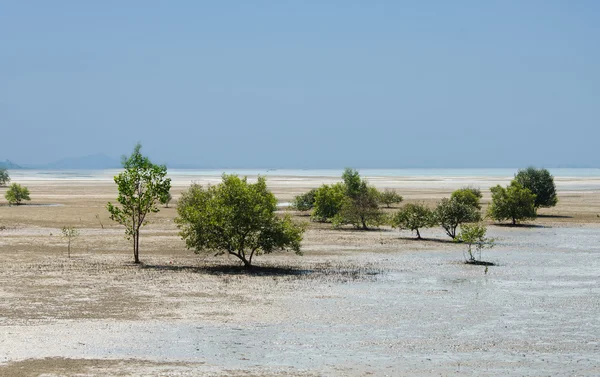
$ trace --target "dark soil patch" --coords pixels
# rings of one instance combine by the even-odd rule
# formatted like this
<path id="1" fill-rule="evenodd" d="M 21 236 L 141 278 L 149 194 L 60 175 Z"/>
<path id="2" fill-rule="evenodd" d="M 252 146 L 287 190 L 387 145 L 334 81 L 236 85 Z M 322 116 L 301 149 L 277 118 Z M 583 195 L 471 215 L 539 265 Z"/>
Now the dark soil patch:
<path id="1" fill-rule="evenodd" d="M 496 264 L 492 262 L 480 261 L 477 260 L 473 261 L 469 261 L 471 260 L 467 261 L 464 263 L 471 265 L 488 266 L 496 266 Z"/>

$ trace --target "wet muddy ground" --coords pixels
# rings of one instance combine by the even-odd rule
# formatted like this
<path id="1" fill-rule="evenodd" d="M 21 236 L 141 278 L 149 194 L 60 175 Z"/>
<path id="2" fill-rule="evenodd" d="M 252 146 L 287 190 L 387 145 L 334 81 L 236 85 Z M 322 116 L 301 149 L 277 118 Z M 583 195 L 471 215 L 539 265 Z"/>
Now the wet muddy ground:
<path id="1" fill-rule="evenodd" d="M 263 257 L 262 261 L 292 269 L 258 275 L 220 269 L 208 270 L 198 267 L 213 259 L 198 261 L 198 257 L 165 258 L 157 254 L 145 258 L 150 267 L 142 269 L 124 264 L 120 256 L 85 254 L 72 260 L 58 259 L 40 253 L 36 259 L 13 257 L 0 269 L 0 375 L 37 375 L 44 372 L 62 375 L 379 375 L 489 375 L 540 376 L 575 375 L 594 376 L 600 374 L 600 228 L 580 225 L 569 227 L 490 227 L 491 235 L 498 238 L 498 246 L 492 251 L 484 251 L 483 259 L 497 263 L 494 267 L 464 265 L 461 246 L 442 242 L 414 243 L 407 232 L 332 232 L 308 231 L 304 258 L 286 254 Z M 430 229 L 429 236 L 443 241 L 443 233 Z"/>

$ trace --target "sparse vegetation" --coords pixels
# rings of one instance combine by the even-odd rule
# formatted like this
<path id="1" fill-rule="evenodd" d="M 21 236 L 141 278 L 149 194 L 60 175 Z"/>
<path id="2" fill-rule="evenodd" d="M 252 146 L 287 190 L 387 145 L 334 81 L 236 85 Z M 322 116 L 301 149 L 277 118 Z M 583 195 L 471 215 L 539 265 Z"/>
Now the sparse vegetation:
<path id="1" fill-rule="evenodd" d="M 547 169 L 537 169 L 533 167 L 528 167 L 527 169 L 519 170 L 514 180 L 523 187 L 529 190 L 536 195 L 534 203 L 535 208 L 546 207 L 552 207 L 556 205 L 558 201 L 554 179 L 554 178 Z"/>
<path id="2" fill-rule="evenodd" d="M 487 229 L 485 225 L 481 223 L 473 223 L 469 224 L 462 224 L 460 228 L 460 232 L 455 241 L 464 243 L 467 247 L 467 252 L 465 255 L 465 260 L 469 263 L 475 263 L 482 262 L 481 257 L 481 253 L 483 249 L 489 249 L 494 247 L 495 243 L 495 239 L 486 237 Z"/>
<path id="3" fill-rule="evenodd" d="M 99 223 L 101 227 L 101 229 L 104 229 L 103 223 L 101 219 L 99 214 L 95 214 L 95 217 Z"/>
<path id="4" fill-rule="evenodd" d="M 333 225 L 336 227 L 347 224 L 351 224 L 356 228 L 366 230 L 373 226 L 378 227 L 386 222 L 386 216 L 379 207 L 379 193 L 376 188 L 366 185 L 353 197 L 347 196 L 344 200 L 343 204 L 340 210 L 332 220 Z"/>
<path id="5" fill-rule="evenodd" d="M 470 204 L 466 204 L 456 197 L 454 198 L 443 198 L 436 208 L 436 218 L 439 223 L 446 232 L 447 235 L 454 239 L 456 238 L 456 233 L 458 226 L 464 223 L 480 222 L 481 215 L 477 208 Z"/>
<path id="6" fill-rule="evenodd" d="M 355 228 L 366 230 L 373 226 L 379 226 L 385 223 L 385 215 L 379 207 L 379 202 L 380 192 L 374 187 L 369 185 L 367 181 L 361 178 L 357 170 L 346 168 L 342 176 L 344 181 L 343 186 L 345 190 L 345 196 L 343 200 L 341 208 L 332 220 L 334 226 L 337 227 L 347 224 L 352 224 Z"/>
<path id="7" fill-rule="evenodd" d="M 143 156 L 140 151 L 142 146 L 138 143 L 135 147 L 131 156 L 122 158 L 123 172 L 113 178 L 117 185 L 119 194 L 117 200 L 121 206 L 118 207 L 109 202 L 107 206 L 111 219 L 126 227 L 126 237 L 133 240 L 134 263 L 140 263 L 139 256 L 139 246 L 140 230 L 147 222 L 146 218 L 149 213 L 155 213 L 159 211 L 155 204 L 169 192 L 171 179 L 166 178 L 167 171 L 166 166 L 152 164 L 148 157 Z"/>
<path id="8" fill-rule="evenodd" d="M 492 193 L 492 202 L 488 209 L 488 215 L 494 220 L 499 222 L 510 219 L 514 225 L 521 221 L 536 218 L 535 200 L 536 196 L 529 189 L 525 188 L 514 179 L 510 185 L 505 188 L 498 185 L 490 189 Z"/>
<path id="9" fill-rule="evenodd" d="M 346 224 L 350 224 L 359 229 L 365 230 L 372 226 L 380 226 L 386 222 L 386 218 L 384 212 L 379 208 L 380 198 L 380 192 L 374 187 L 369 185 L 367 181 L 361 178 L 357 170 L 346 168 L 342 176 L 343 182 L 332 185 L 323 185 L 315 191 L 315 199 L 312 217 L 314 221 L 331 221 L 335 228 Z"/>
<path id="10" fill-rule="evenodd" d="M 395 204 L 401 203 L 403 201 L 403 197 L 396 192 L 396 191 L 389 189 L 384 189 L 386 190 L 380 192 L 379 195 L 379 202 L 387 207 L 387 208 L 391 208 L 392 205 Z"/>
<path id="11" fill-rule="evenodd" d="M 0 187 L 8 185 L 10 183 L 11 179 L 7 170 L 2 168 L 0 168 Z"/>
<path id="12" fill-rule="evenodd" d="M 246 178 L 242 179 L 234 175 L 223 175 L 221 184 L 204 189 L 201 185 L 193 185 L 181 196 L 177 207 L 178 217 L 176 221 L 180 229 L 180 234 L 185 241 L 188 248 L 193 249 L 198 253 L 208 251 L 215 251 L 222 254 L 227 253 L 240 259 L 246 267 L 251 267 L 254 255 L 271 253 L 276 250 L 292 250 L 301 255 L 300 247 L 305 227 L 294 223 L 289 215 L 278 217 L 276 213 L 277 201 L 275 197 L 267 188 L 265 177 L 259 177 L 258 182 L 253 184 L 248 183 Z"/>
<path id="13" fill-rule="evenodd" d="M 311 189 L 311 190 L 303 194 L 295 196 L 293 201 L 291 207 L 299 211 L 308 211 L 313 209 L 315 204 L 315 200 L 316 194 L 317 189 Z"/>
<path id="14" fill-rule="evenodd" d="M 168 192 L 160 198 L 160 202 L 165 208 L 169 208 L 169 203 L 171 202 L 172 198 L 170 191 Z"/>
<path id="15" fill-rule="evenodd" d="M 470 187 L 465 187 L 454 191 L 451 195 L 451 200 L 455 200 L 461 203 L 469 205 L 477 209 L 477 210 L 481 210 L 481 206 L 480 201 L 482 197 L 481 189 Z"/>
<path id="16" fill-rule="evenodd" d="M 394 228 L 409 230 L 416 232 L 417 239 L 422 239 L 420 232 L 420 229 L 429 228 L 437 225 L 437 222 L 435 212 L 422 203 L 407 203 L 392 217 L 391 223 Z"/>
<path id="17" fill-rule="evenodd" d="M 12 183 L 8 188 L 5 194 L 6 199 L 10 205 L 19 205 L 23 204 L 23 201 L 30 201 L 30 194 L 28 188 L 16 183 Z"/>
<path id="18" fill-rule="evenodd" d="M 75 228 L 71 226 L 66 226 L 62 228 L 61 233 L 62 231 L 62 236 L 67 242 L 68 257 L 70 258 L 71 256 L 71 244 L 74 239 L 80 235 L 79 231 Z"/>
<path id="19" fill-rule="evenodd" d="M 345 186 L 341 183 L 337 183 L 332 185 L 323 185 L 315 191 L 315 198 L 312 219 L 316 221 L 331 221 L 338 213 L 344 204 L 345 196 Z"/>

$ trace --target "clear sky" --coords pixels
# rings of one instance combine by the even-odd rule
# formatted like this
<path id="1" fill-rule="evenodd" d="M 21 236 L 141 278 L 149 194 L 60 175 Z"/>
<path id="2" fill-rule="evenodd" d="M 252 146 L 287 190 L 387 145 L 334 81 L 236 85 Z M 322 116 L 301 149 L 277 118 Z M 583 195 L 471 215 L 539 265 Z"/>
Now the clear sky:
<path id="1" fill-rule="evenodd" d="M 141 1 L 47 1 L 0 1 L 0 158 L 24 164 L 48 162 L 62 158 L 103 153 L 115 158 L 131 151 L 138 140 L 155 162 L 202 167 L 310 168 L 329 167 L 443 167 L 600 166 L 600 1 L 503 0 L 469 1 L 326 1 Z"/>

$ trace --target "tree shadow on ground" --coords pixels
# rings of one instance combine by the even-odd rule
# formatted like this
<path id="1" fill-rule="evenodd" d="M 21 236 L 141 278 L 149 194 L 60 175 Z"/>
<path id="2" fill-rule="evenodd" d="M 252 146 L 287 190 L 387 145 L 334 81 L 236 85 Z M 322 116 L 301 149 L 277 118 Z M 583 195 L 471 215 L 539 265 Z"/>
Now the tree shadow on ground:
<path id="1" fill-rule="evenodd" d="M 566 219 L 572 219 L 573 217 L 574 216 L 561 215 L 543 214 L 538 214 L 537 217 L 540 218 L 547 218 Z"/>
<path id="2" fill-rule="evenodd" d="M 399 239 L 408 241 L 421 242 L 428 242 L 443 243 L 448 244 L 457 243 L 457 242 L 451 239 L 447 239 L 429 238 L 424 238 L 419 239 L 415 237 L 399 237 Z"/>
<path id="3" fill-rule="evenodd" d="M 474 261 L 468 260 L 470 261 L 466 261 L 465 264 L 473 265 L 486 266 L 496 266 L 496 264 L 492 262 L 489 262 L 477 260 L 472 260 Z"/>
<path id="4" fill-rule="evenodd" d="M 509 228 L 550 228 L 550 226 L 548 226 L 537 224 L 511 224 L 503 223 L 501 224 L 492 224 L 495 226 Z"/>
<path id="5" fill-rule="evenodd" d="M 303 269 L 291 267 L 263 266 L 253 266 L 249 267 L 229 265 L 190 266 L 164 265 L 158 265 L 142 264 L 140 268 L 162 271 L 187 272 L 215 275 L 239 275 L 262 276 L 298 276 L 307 275 L 315 272 L 314 270 L 308 269 Z"/>
<path id="6" fill-rule="evenodd" d="M 366 229 L 351 227 L 340 227 L 338 228 L 334 228 L 332 229 L 336 231 L 353 232 L 359 233 L 366 232 L 392 232 L 395 230 L 391 229 L 383 228 L 378 228 L 374 227 Z"/>

